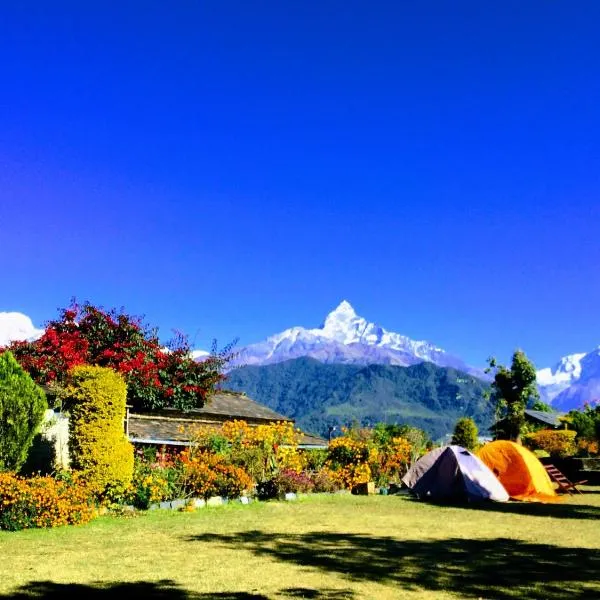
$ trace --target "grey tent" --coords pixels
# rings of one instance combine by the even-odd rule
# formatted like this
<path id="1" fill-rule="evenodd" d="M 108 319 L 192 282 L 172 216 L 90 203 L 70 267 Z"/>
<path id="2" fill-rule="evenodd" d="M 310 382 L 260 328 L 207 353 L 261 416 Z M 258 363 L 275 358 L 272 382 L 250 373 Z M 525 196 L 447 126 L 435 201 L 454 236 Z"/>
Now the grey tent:
<path id="1" fill-rule="evenodd" d="M 463 447 L 452 445 L 433 450 L 419 459 L 411 468 L 402 480 L 414 494 L 423 499 L 439 500 L 476 501 L 489 499 L 497 501 L 508 501 L 509 495 L 492 471 L 478 458 Z"/>

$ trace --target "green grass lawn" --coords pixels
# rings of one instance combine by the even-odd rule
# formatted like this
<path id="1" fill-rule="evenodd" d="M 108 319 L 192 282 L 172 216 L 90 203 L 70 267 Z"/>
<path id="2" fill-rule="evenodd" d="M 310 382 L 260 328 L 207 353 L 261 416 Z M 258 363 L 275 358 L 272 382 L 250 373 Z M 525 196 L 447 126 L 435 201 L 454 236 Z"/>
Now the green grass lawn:
<path id="1" fill-rule="evenodd" d="M 294 503 L 259 503 L 250 506 L 232 505 L 186 513 L 156 511 L 131 518 L 103 517 L 86 526 L 10 533 L 0 531 L 0 598 L 31 598 L 112 600 L 125 593 L 125 598 L 245 600 L 304 598 L 331 600 L 346 598 L 385 598 L 578 599 L 600 598 L 600 489 L 588 488 L 586 495 L 569 498 L 557 505 L 515 503 L 468 507 L 436 506 L 401 497 L 313 496 Z"/>

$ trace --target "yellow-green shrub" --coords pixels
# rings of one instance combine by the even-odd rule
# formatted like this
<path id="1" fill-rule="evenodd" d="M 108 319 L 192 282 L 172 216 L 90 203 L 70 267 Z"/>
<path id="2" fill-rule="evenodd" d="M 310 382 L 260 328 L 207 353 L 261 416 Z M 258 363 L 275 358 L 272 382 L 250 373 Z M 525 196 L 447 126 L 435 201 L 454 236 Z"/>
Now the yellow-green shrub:
<path id="1" fill-rule="evenodd" d="M 81 471 L 82 476 L 96 493 L 102 494 L 108 491 L 124 491 L 131 483 L 133 472 L 133 447 L 126 439 L 123 426 L 125 417 L 127 390 L 123 376 L 108 368 L 84 365 L 75 367 L 71 370 L 66 394 L 70 415 L 70 446 L 71 464 L 74 469 Z"/>
<path id="2" fill-rule="evenodd" d="M 576 446 L 575 442 L 576 432 L 569 430 L 554 430 L 544 429 L 526 435 L 523 439 L 524 445 L 534 450 L 541 450 L 546 452 L 552 457 L 564 457 L 573 455 L 576 451 Z"/>

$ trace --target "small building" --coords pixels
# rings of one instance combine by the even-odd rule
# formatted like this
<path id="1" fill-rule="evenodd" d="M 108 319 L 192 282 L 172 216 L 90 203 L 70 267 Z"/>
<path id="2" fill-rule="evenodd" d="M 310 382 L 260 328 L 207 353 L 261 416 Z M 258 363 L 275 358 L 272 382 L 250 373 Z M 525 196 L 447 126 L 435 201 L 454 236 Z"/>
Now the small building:
<path id="1" fill-rule="evenodd" d="M 524 414 L 525 422 L 533 426 L 537 429 L 555 429 L 564 428 L 565 424 L 561 419 L 565 413 L 553 412 L 547 412 L 530 409 L 525 409 Z M 491 433 L 502 432 L 504 428 L 505 419 L 501 419 L 489 428 Z"/>
<path id="2" fill-rule="evenodd" d="M 244 420 L 250 427 L 275 422 L 287 422 L 294 423 L 294 420 L 282 415 L 263 405 L 254 401 L 242 393 L 223 391 L 217 391 L 202 408 L 185 411 L 166 409 L 145 413 L 127 413 L 126 432 L 130 441 L 135 444 L 163 446 L 185 446 L 189 444 L 189 431 L 201 427 L 220 427 L 224 422 L 234 420 Z M 327 440 L 313 434 L 303 434 L 298 448 L 309 449 L 327 448 L 328 444 Z"/>
<path id="3" fill-rule="evenodd" d="M 564 413 L 554 412 L 546 412 L 537 410 L 527 409 L 524 411 L 526 421 L 534 425 L 542 426 L 544 428 L 549 428 L 556 429 L 564 427 L 564 423 L 560 420 L 564 415 Z"/>

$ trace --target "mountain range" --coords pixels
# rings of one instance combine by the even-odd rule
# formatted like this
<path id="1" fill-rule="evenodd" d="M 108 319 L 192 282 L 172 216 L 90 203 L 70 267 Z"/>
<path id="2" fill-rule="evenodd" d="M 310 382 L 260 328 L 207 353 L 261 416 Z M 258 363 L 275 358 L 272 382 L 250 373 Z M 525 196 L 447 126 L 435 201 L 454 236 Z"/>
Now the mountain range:
<path id="1" fill-rule="evenodd" d="M 264 367 L 299 358 L 311 358 L 324 364 L 355 366 L 379 365 L 405 367 L 426 363 L 463 372 L 483 380 L 489 380 L 482 369 L 465 363 L 462 359 L 447 352 L 432 342 L 414 340 L 401 334 L 392 332 L 358 315 L 350 303 L 345 300 L 327 315 L 322 325 L 316 328 L 292 327 L 259 342 L 241 348 L 232 366 L 232 373 L 242 367 Z M 537 373 L 538 385 L 542 399 L 557 410 L 567 411 L 573 408 L 581 408 L 585 402 L 594 402 L 600 398 L 600 346 L 590 352 L 573 354 L 562 358 L 552 367 L 540 369 Z M 30 318 L 20 312 L 0 312 L 0 348 L 14 340 L 34 340 L 43 333 L 43 329 L 35 327 Z M 201 361 L 208 353 L 197 349 L 192 356 Z"/>
<path id="2" fill-rule="evenodd" d="M 562 358 L 553 368 L 540 369 L 537 373 L 537 380 L 541 398 L 555 409 L 559 411 L 567 411 L 573 409 L 581 409 L 585 403 L 594 404 L 600 402 L 600 346 L 590 352 L 573 354 Z"/>
<path id="3" fill-rule="evenodd" d="M 450 367 L 489 382 L 489 377 L 482 368 L 466 364 L 463 360 L 428 341 L 416 341 L 406 336 L 386 330 L 381 326 L 357 315 L 351 304 L 345 300 L 329 313 L 320 327 L 310 329 L 298 326 L 287 329 L 260 342 L 243 347 L 232 366 L 267 366 L 301 357 L 313 358 L 325 364 L 410 366 L 425 362 L 441 367 Z M 582 407 L 585 402 L 592 402 L 600 397 L 600 347 L 588 353 L 575 354 L 562 358 L 554 367 L 538 370 L 537 377 L 541 398 L 557 410 L 564 411 Z"/>
<path id="4" fill-rule="evenodd" d="M 493 409 L 486 397 L 487 383 L 463 372 L 449 367 L 439 367 L 427 361 L 405 367 L 390 365 L 326 364 L 308 356 L 262 366 L 245 366 L 230 372 L 224 385 L 227 389 L 244 392 L 254 399 L 287 416 L 293 417 L 301 429 L 326 435 L 329 427 L 347 425 L 353 422 L 366 425 L 382 422 L 408 424 L 422 428 L 436 440 L 451 431 L 457 419 L 463 416 L 472 416 L 485 434 L 493 418 Z"/>
<path id="5" fill-rule="evenodd" d="M 333 311 L 329 313 L 320 327 L 312 329 L 296 326 L 269 337 L 264 341 L 241 348 L 233 366 L 257 366 L 273 364 L 300 357 L 310 357 L 327 364 L 342 364 L 365 365 L 374 364 L 404 366 L 409 366 L 425 361 L 444 367 L 451 367 L 478 376 L 483 376 L 482 370 L 469 366 L 459 358 L 450 354 L 429 341 L 416 341 L 406 336 L 389 331 L 380 326 L 357 315 L 350 303 L 344 300 Z"/>

